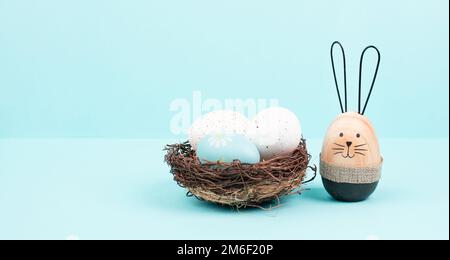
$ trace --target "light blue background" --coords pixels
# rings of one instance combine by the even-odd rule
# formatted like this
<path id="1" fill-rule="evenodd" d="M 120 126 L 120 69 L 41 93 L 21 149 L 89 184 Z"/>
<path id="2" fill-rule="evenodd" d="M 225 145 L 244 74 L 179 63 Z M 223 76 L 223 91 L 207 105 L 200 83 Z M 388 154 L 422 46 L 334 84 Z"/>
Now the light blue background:
<path id="1" fill-rule="evenodd" d="M 62 239 L 75 236 L 82 238 L 274 239 L 367 239 L 449 239 L 449 154 L 448 0 L 422 1 L 237 1 L 116 1 L 0 0 L 0 238 L 43 238 Z M 170 102 L 177 98 L 192 99 L 193 90 L 200 90 L 204 98 L 276 98 L 299 116 L 313 164 L 317 164 L 323 135 L 329 123 L 339 112 L 329 58 L 329 47 L 333 40 L 340 40 L 346 48 L 351 105 L 355 108 L 359 58 L 362 48 L 370 44 L 378 46 L 382 54 L 381 66 L 372 98 L 367 111 L 377 130 L 384 159 L 382 180 L 374 195 L 367 201 L 360 203 L 340 203 L 330 199 L 319 179 L 308 185 L 304 195 L 286 198 L 282 207 L 271 211 L 251 210 L 236 212 L 185 198 L 185 191 L 175 184 L 163 159 L 162 146 L 186 138 L 169 132 L 169 122 L 174 114 L 169 109 Z"/>
<path id="2" fill-rule="evenodd" d="M 174 140 L 127 139 L 123 140 L 99 139 L 41 140 L 0 140 L 0 239 L 65 239 L 69 237 L 84 239 L 356 239 L 449 239 L 449 152 L 448 139 L 419 139 L 413 140 L 384 139 L 382 143 L 384 154 L 383 177 L 375 193 L 366 201 L 359 203 L 344 203 L 334 201 L 325 191 L 319 179 L 302 187 L 306 189 L 301 196 L 295 195 L 283 199 L 281 207 L 268 211 L 253 209 L 237 211 L 219 207 L 184 196 L 187 192 L 174 183 L 167 167 L 160 162 L 164 154 L 159 147 Z M 308 140 L 309 153 L 313 154 L 313 164 L 317 162 L 321 139 Z M 436 153 L 416 153 L 417 147 Z"/>
<path id="3" fill-rule="evenodd" d="M 365 46 L 371 44 L 378 46 L 382 54 L 380 71 L 373 95 L 366 114 L 371 118 L 381 137 L 448 137 L 448 78 L 449 37 L 447 0 L 419 1 L 255 1 L 232 0 L 228 1 L 118 1 L 0 0 L 0 137 L 98 137 L 155 138 L 174 137 L 169 130 L 169 121 L 174 113 L 169 110 L 169 103 L 177 97 L 191 99 L 193 90 L 200 90 L 205 98 L 278 98 L 282 105 L 294 110 L 301 119 L 306 137 L 322 138 L 329 123 L 339 112 L 329 58 L 329 47 L 332 41 L 340 39 L 347 51 L 349 88 L 356 95 L 359 55 Z M 352 97 L 353 107 L 356 107 L 356 98 Z"/>

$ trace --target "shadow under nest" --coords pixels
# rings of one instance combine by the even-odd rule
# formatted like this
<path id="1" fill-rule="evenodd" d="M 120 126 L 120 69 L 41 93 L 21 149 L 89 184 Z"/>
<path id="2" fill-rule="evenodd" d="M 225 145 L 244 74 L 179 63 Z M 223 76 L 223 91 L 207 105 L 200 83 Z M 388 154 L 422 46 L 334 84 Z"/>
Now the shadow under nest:
<path id="1" fill-rule="evenodd" d="M 306 142 L 303 138 L 296 149 L 290 154 L 280 156 L 254 164 L 244 164 L 237 160 L 231 163 L 201 163 L 197 157 L 189 142 L 167 145 L 164 150 L 166 151 L 165 160 L 170 167 L 175 181 L 182 187 L 188 189 L 187 196 L 194 196 L 201 200 L 212 202 L 221 205 L 231 206 L 236 208 L 255 207 L 259 207 L 263 203 L 276 200 L 279 205 L 281 197 L 295 193 L 299 193 L 301 185 L 311 181 L 315 178 L 317 170 L 316 166 L 308 166 L 311 156 L 307 153 Z M 314 176 L 310 179 L 305 181 L 306 171 L 309 167 L 314 172 Z"/>

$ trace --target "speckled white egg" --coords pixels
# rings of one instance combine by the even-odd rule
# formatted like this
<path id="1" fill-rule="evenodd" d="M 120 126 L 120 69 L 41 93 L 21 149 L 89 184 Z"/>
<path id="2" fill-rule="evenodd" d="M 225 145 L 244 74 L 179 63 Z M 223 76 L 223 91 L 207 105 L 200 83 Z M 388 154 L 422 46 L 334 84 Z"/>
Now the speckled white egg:
<path id="1" fill-rule="evenodd" d="M 193 149 L 196 150 L 199 142 L 202 138 L 208 135 L 221 134 L 245 134 L 247 127 L 248 129 L 249 121 L 243 114 L 234 111 L 228 110 L 218 110 L 206 114 L 195 121 L 191 127 L 189 131 L 189 141 Z"/>
<path id="2" fill-rule="evenodd" d="M 280 155 L 284 155 L 293 152 L 297 147 L 301 140 L 302 135 L 300 122 L 296 115 L 288 109 L 279 107 L 274 107 L 265 109 L 258 113 L 250 123 L 246 132 L 248 137 L 257 147 L 261 156 L 265 161 Z"/>

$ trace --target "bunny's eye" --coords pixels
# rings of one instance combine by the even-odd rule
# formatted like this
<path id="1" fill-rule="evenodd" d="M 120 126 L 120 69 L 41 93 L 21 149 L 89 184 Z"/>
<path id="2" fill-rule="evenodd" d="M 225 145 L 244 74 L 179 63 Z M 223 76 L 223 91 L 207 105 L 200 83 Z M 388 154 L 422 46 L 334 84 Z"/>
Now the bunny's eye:
<path id="1" fill-rule="evenodd" d="M 343 137 L 344 134 L 342 132 L 338 135 L 341 137 Z"/>
<path id="2" fill-rule="evenodd" d="M 356 135 L 357 138 L 360 138 L 360 134 L 358 132 Z"/>

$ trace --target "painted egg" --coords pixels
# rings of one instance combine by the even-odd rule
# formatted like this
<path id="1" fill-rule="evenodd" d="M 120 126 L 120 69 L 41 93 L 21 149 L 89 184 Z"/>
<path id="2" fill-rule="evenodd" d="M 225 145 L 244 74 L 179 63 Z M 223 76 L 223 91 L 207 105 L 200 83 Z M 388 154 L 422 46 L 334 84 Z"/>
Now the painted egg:
<path id="1" fill-rule="evenodd" d="M 220 110 L 212 112 L 206 114 L 194 122 L 189 131 L 189 141 L 193 149 L 197 151 L 197 146 L 200 140 L 207 135 L 217 135 L 222 134 L 226 135 L 235 134 L 244 134 L 249 124 L 249 120 L 245 116 L 240 113 L 229 110 Z"/>
<path id="2" fill-rule="evenodd" d="M 233 134 L 215 134 L 211 135 L 207 135 L 199 141 L 197 149 L 197 156 L 201 162 L 217 162 L 230 163 L 237 159 L 242 163 L 254 164 L 260 162 L 260 155 L 256 146 L 248 138 L 243 135 Z"/>
<path id="3" fill-rule="evenodd" d="M 382 160 L 378 140 L 373 127 L 368 118 L 355 112 L 347 112 L 338 116 L 329 127 L 323 143 L 320 159 L 320 172 L 325 188 L 335 199 L 345 201 L 360 201 L 365 199 L 373 193 L 381 176 L 381 168 Z"/>
<path id="4" fill-rule="evenodd" d="M 302 134 L 300 122 L 296 115 L 288 109 L 279 107 L 274 107 L 265 109 L 258 113 L 254 119 L 250 122 L 246 134 L 249 138 L 257 147 L 262 158 L 266 160 L 276 157 L 276 156 L 288 154 L 294 151 L 300 143 Z"/>

